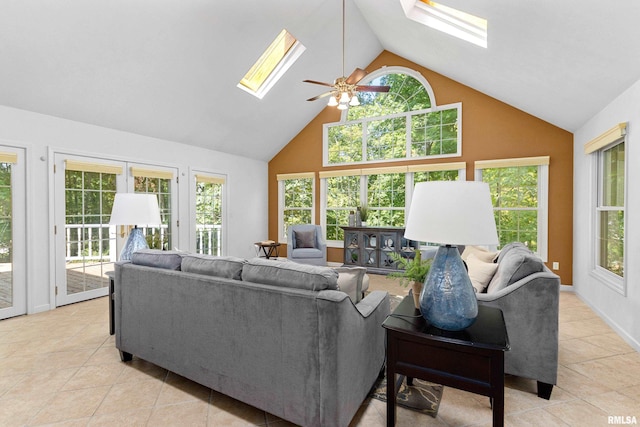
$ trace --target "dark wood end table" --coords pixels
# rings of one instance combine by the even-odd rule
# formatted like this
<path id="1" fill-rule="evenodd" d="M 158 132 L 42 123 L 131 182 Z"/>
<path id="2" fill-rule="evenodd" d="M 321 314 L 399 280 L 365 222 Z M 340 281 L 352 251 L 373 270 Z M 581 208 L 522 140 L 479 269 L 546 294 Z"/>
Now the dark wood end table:
<path id="1" fill-rule="evenodd" d="M 279 248 L 281 244 L 277 242 L 257 242 L 255 243 L 257 254 L 257 256 L 267 258 L 265 259 L 276 258 L 279 256 Z M 259 253 L 262 252 L 262 255 Z"/>
<path id="2" fill-rule="evenodd" d="M 108 294 L 109 312 L 109 331 L 110 335 L 115 335 L 115 318 L 114 314 L 115 310 L 115 289 L 114 285 L 115 271 L 110 271 L 105 273 L 109 279 L 109 290 Z"/>
<path id="3" fill-rule="evenodd" d="M 493 414 L 493 426 L 504 426 L 504 352 L 510 348 L 502 311 L 492 307 L 479 306 L 477 320 L 465 330 L 457 332 L 444 331 L 429 324 L 415 307 L 412 295 L 408 295 L 382 325 L 386 330 L 387 354 L 387 426 L 394 426 L 396 415 L 396 393 L 406 375 L 409 385 L 414 377 L 478 394 L 487 396 L 491 399 Z M 396 382 L 396 374 L 400 375 Z"/>

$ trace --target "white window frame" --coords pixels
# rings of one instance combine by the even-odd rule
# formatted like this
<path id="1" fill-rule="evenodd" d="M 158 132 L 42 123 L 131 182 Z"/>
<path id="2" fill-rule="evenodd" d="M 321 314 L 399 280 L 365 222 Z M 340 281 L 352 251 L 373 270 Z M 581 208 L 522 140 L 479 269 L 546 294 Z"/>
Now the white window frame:
<path id="1" fill-rule="evenodd" d="M 627 149 L 625 138 L 621 137 L 612 143 L 593 151 L 591 170 L 592 177 L 591 242 L 591 270 L 590 274 L 606 286 L 624 296 L 627 294 L 626 275 L 620 276 L 607 270 L 599 265 L 599 246 L 600 226 L 598 213 L 601 209 L 600 202 L 603 192 L 603 153 L 621 143 L 625 143 L 625 152 Z M 626 206 L 628 198 L 628 162 L 625 158 L 624 173 L 624 180 L 625 184 L 624 193 L 624 197 L 625 203 L 621 210 L 626 211 Z M 628 240 L 625 238 L 623 243 L 624 249 L 623 271 L 627 271 L 627 253 Z M 625 211 L 624 222 L 625 236 L 628 229 L 628 216 Z"/>
<path id="2" fill-rule="evenodd" d="M 323 124 L 323 166 L 328 167 L 350 165 L 356 165 L 394 162 L 411 160 L 436 159 L 459 157 L 462 155 L 462 103 L 461 102 L 439 106 L 434 106 L 428 109 L 418 110 L 381 116 L 369 117 L 358 120 L 328 123 Z M 412 141 L 411 136 L 412 117 L 426 113 L 453 109 L 457 109 L 457 121 L 458 125 L 457 140 L 457 149 L 455 153 L 433 155 L 412 157 L 411 154 Z M 400 117 L 406 117 L 405 147 L 407 156 L 400 158 L 367 160 L 367 152 L 368 142 L 367 125 L 369 122 L 386 120 Z M 351 162 L 333 163 L 329 163 L 329 129 L 333 127 L 362 123 L 362 134 L 361 155 L 363 160 Z"/>
<path id="3" fill-rule="evenodd" d="M 538 181 L 537 196 L 538 200 L 537 215 L 537 250 L 535 253 L 541 258 L 543 262 L 547 262 L 548 258 L 548 215 L 549 193 L 549 157 L 545 156 L 539 157 L 521 158 L 478 161 L 475 162 L 475 180 L 482 182 L 482 170 L 486 168 L 528 167 L 533 166 L 538 166 Z"/>
<path id="4" fill-rule="evenodd" d="M 277 175 L 278 189 L 278 242 L 287 244 L 287 237 L 285 234 L 284 219 L 285 201 L 285 181 L 296 179 L 312 179 L 311 188 L 312 196 L 311 217 L 311 224 L 316 224 L 316 214 L 315 216 L 316 208 L 316 180 L 314 172 L 305 172 L 303 173 L 281 174 Z"/>

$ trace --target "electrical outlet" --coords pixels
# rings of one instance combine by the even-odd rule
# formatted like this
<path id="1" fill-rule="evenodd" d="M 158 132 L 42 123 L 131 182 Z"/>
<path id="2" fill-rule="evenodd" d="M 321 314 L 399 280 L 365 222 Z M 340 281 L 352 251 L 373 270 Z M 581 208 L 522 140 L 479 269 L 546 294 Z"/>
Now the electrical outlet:
<path id="1" fill-rule="evenodd" d="M 552 265 L 552 269 L 555 270 L 559 270 L 559 262 L 553 262 Z"/>

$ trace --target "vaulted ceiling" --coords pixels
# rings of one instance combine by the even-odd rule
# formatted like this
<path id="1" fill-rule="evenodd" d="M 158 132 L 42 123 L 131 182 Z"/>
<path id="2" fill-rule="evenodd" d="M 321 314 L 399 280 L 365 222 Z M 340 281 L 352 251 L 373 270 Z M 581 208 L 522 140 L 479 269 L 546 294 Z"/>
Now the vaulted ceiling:
<path id="1" fill-rule="evenodd" d="M 341 75 L 341 0 L 256 0 L 234 1 L 212 0 L 0 0 L 0 104 L 43 114 L 169 140 L 268 161 L 326 106 L 323 101 L 305 102 L 307 98 L 323 92 L 322 87 L 303 83 L 304 78 L 330 82 Z M 347 0 L 346 45 L 346 75 L 356 67 L 364 68 L 385 49 L 496 98 L 569 131 L 574 131 L 640 77 L 640 24 L 640 3 L 636 0 L 598 1 L 594 0 L 530 1 L 496 0 L 439 0 L 445 4 L 488 19 L 488 46 L 487 50 L 406 19 L 399 0 Z M 300 40 L 307 50 L 261 101 L 236 87 L 238 82 L 283 27 Z"/>

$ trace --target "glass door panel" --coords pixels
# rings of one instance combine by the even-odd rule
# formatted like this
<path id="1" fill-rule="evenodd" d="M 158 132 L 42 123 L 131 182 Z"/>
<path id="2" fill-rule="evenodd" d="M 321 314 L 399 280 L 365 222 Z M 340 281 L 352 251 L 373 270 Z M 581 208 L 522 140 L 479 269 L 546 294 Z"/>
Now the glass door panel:
<path id="1" fill-rule="evenodd" d="M 126 189 L 124 177 L 120 171 L 125 168 L 100 159 L 74 159 L 69 162 L 69 156 L 58 154 L 56 160 L 56 181 L 55 202 L 64 201 L 63 206 L 56 204 L 56 254 L 64 256 L 63 260 L 57 261 L 56 266 L 65 266 L 56 270 L 56 305 L 62 305 L 97 297 L 107 295 L 109 282 L 107 273 L 114 270 L 114 263 L 117 259 L 115 227 L 109 227 L 110 215 L 117 188 Z"/>
<path id="2" fill-rule="evenodd" d="M 26 297 L 25 244 L 26 240 L 25 217 L 26 206 L 25 187 L 24 149 L 13 149 L 9 152 L 5 152 L 6 147 L 0 147 L 0 200 L 0 319 L 6 318 L 26 313 Z"/>

